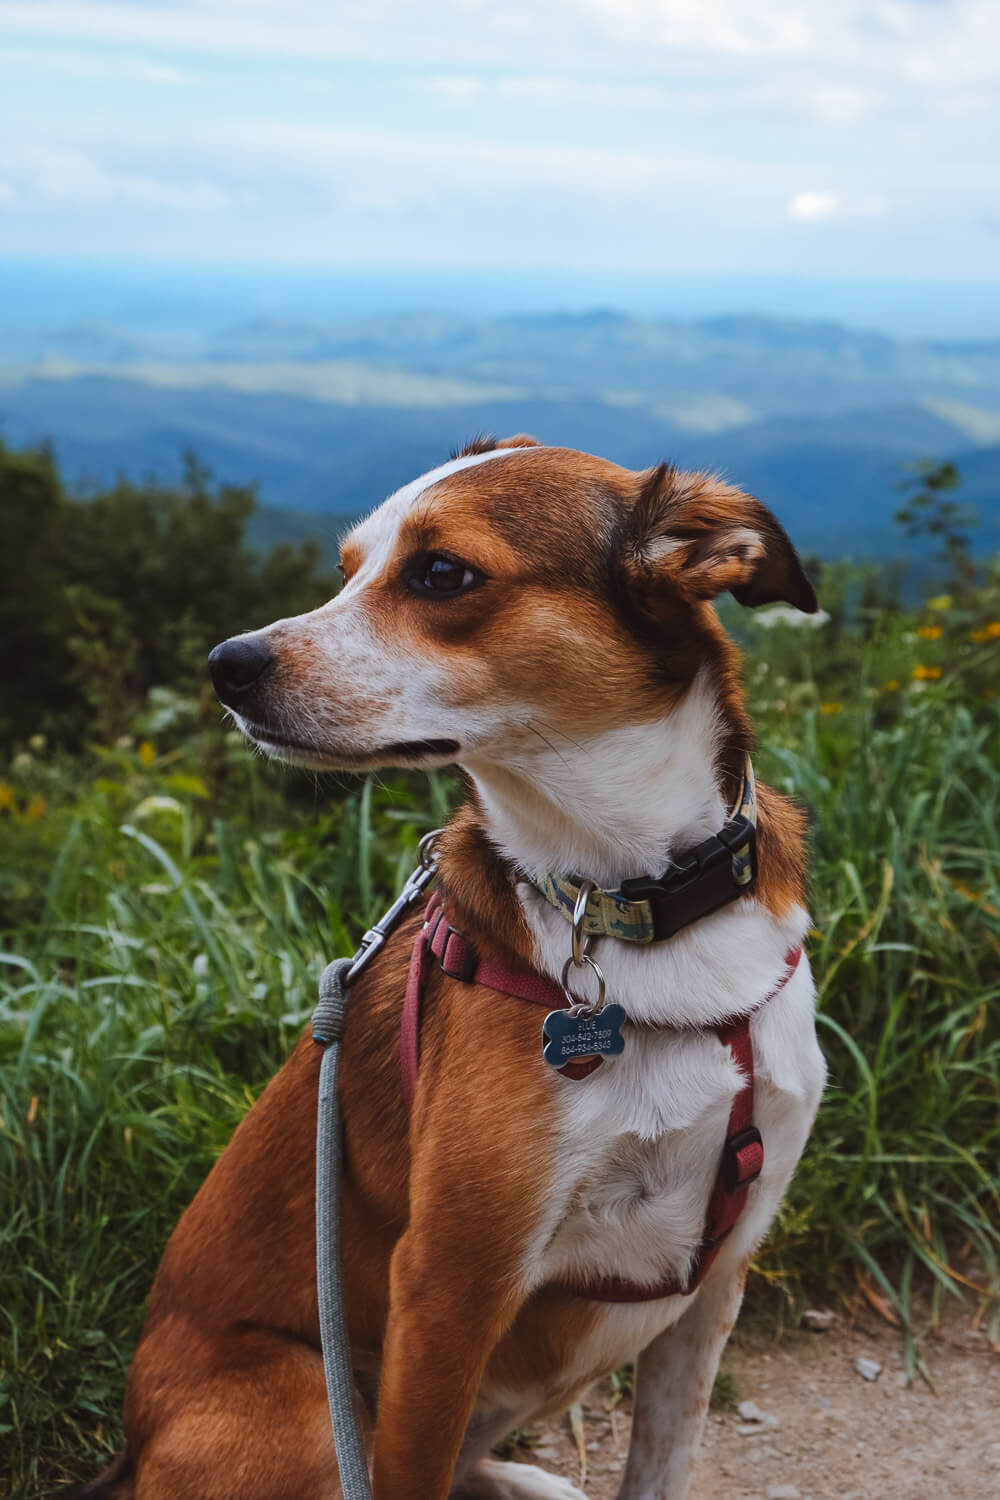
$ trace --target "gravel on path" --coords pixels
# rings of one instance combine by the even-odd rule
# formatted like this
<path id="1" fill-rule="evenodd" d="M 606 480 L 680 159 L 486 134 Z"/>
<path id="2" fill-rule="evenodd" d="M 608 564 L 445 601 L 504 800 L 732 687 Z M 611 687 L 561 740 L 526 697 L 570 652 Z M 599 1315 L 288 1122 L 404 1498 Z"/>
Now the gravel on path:
<path id="1" fill-rule="evenodd" d="M 1000 1500 L 1000 1351 L 992 1349 L 984 1332 L 970 1329 L 970 1309 L 955 1308 L 922 1347 L 937 1393 L 922 1380 L 906 1385 L 900 1334 L 867 1312 L 848 1327 L 839 1319 L 828 1332 L 796 1331 L 777 1341 L 738 1329 L 722 1362 L 746 1414 L 734 1407 L 710 1414 L 691 1500 Z M 627 1398 L 615 1406 L 611 1385 L 604 1381 L 589 1392 L 583 1410 L 587 1474 L 582 1486 L 590 1500 L 614 1500 L 628 1444 L 630 1404 Z M 581 1485 L 581 1458 L 567 1418 L 537 1429 L 538 1447 L 522 1456 Z M 882 1366 L 874 1380 L 856 1368 L 858 1359 Z M 751 1401 L 762 1418 L 745 1419 Z"/>

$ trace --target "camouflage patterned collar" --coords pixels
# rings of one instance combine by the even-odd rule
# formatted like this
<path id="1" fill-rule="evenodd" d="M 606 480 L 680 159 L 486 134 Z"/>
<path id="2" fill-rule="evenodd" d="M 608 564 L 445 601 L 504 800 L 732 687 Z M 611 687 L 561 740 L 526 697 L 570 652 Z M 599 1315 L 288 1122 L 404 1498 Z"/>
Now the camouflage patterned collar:
<path id="1" fill-rule="evenodd" d="M 617 890 L 594 889 L 589 898 L 583 922 L 583 934 L 594 937 L 605 936 L 642 944 L 665 940 L 683 927 L 745 893 L 752 886 L 756 873 L 757 798 L 753 769 L 748 755 L 735 811 L 720 832 L 680 856 L 660 877 L 641 876 L 624 881 Z M 548 876 L 531 881 L 543 897 L 571 923 L 582 877 Z"/>

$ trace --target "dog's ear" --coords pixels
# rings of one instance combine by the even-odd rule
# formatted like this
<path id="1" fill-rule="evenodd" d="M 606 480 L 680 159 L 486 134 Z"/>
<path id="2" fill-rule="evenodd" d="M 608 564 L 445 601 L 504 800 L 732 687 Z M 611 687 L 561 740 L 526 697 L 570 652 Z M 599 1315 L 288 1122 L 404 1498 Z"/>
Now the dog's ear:
<path id="1" fill-rule="evenodd" d="M 627 520 L 621 558 L 626 584 L 649 608 L 666 592 L 687 602 L 709 600 L 728 590 L 742 604 L 750 607 L 782 600 L 807 613 L 818 610 L 814 590 L 784 529 L 770 511 L 756 499 L 710 475 L 681 473 L 664 464 L 641 476 L 641 488 Z"/>
<path id="2" fill-rule="evenodd" d="M 538 440 L 527 434 L 516 434 L 504 439 L 498 439 L 491 434 L 479 433 L 459 448 L 453 449 L 450 455 L 452 460 L 488 453 L 500 449 L 525 448 L 540 446 Z"/>

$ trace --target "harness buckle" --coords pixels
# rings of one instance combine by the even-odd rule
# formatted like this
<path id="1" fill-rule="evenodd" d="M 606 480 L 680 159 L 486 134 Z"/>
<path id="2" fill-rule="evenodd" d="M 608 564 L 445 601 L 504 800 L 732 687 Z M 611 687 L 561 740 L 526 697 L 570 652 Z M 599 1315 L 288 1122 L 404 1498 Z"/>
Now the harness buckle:
<path id="1" fill-rule="evenodd" d="M 454 928 L 447 924 L 442 911 L 437 914 L 428 936 L 429 946 L 444 974 L 465 983 L 471 983 L 474 979 L 478 964 L 478 955 L 474 947 Z M 443 925 L 444 931 L 443 940 L 439 935 Z"/>
<path id="2" fill-rule="evenodd" d="M 761 1133 L 754 1124 L 727 1138 L 723 1151 L 721 1175 L 726 1192 L 731 1194 L 746 1188 L 760 1177 L 764 1163 L 764 1148 Z"/>

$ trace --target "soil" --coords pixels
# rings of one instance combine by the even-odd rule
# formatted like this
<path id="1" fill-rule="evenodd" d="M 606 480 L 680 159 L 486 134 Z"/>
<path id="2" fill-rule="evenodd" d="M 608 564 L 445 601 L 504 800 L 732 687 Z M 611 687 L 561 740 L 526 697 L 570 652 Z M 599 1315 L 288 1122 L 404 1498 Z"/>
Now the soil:
<path id="1" fill-rule="evenodd" d="M 794 1331 L 777 1341 L 741 1327 L 733 1336 L 721 1366 L 736 1402 L 752 1400 L 776 1425 L 744 1422 L 734 1406 L 710 1412 L 691 1500 L 1000 1500 L 1000 1351 L 982 1330 L 971 1329 L 969 1309 L 951 1311 L 921 1348 L 936 1391 L 919 1378 L 907 1384 L 900 1334 L 873 1314 L 862 1313 L 851 1325 L 840 1318 L 828 1332 Z M 593 1387 L 583 1405 L 586 1477 L 568 1417 L 537 1430 L 534 1451 L 519 1450 L 524 1459 L 561 1474 L 583 1488 L 589 1500 L 614 1500 L 628 1445 L 631 1403 L 626 1396 L 617 1405 L 609 1382 Z M 854 1368 L 859 1356 L 877 1361 L 883 1369 L 874 1382 L 864 1379 Z"/>

